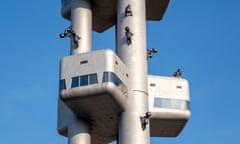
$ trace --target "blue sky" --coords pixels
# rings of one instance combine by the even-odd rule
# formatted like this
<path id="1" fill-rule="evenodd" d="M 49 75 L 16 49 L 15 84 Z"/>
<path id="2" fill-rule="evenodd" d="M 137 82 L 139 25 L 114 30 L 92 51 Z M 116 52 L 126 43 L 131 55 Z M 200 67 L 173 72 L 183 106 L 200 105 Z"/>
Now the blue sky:
<path id="1" fill-rule="evenodd" d="M 150 143 L 155 144 L 161 143 L 168 144 L 213 144 L 240 143 L 239 137 L 240 119 L 239 106 L 240 96 L 239 92 L 240 72 L 240 60 L 239 56 L 240 50 L 240 0 L 201 0 L 197 1 L 187 0 L 172 0 L 164 18 L 161 22 L 147 22 L 147 36 L 148 34 L 147 44 L 148 48 L 157 47 L 159 52 L 149 61 L 149 73 L 153 74 L 170 76 L 177 68 L 183 69 L 183 76 L 189 80 L 191 91 L 191 109 L 192 115 L 191 119 L 181 134 L 176 138 L 152 138 Z M 15 0 L 9 1 L 5 0 L 0 3 L 0 24 L 1 28 L 0 39 L 1 48 L 0 57 L 0 70 L 1 79 L 0 88 L 1 92 L 0 97 L 0 139 L 1 143 L 10 144 L 22 143 L 27 144 L 66 144 L 68 140 L 58 134 L 56 129 L 57 117 L 58 80 L 59 68 L 59 60 L 64 56 L 69 55 L 69 39 L 59 39 L 59 33 L 69 26 L 69 22 L 63 19 L 60 14 L 60 0 L 49 1 L 45 0 L 38 1 L 26 0 L 19 1 Z M 93 50 L 105 48 L 115 48 L 114 40 L 114 28 L 112 28 L 101 34 L 93 32 Z"/>

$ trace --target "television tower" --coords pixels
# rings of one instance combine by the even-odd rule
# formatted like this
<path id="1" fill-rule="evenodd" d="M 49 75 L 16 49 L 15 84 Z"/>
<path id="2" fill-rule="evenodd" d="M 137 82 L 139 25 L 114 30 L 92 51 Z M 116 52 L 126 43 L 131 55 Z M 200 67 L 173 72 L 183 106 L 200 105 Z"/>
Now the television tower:
<path id="1" fill-rule="evenodd" d="M 146 47 L 146 20 L 153 20 L 157 21 L 161 20 L 168 6 L 169 0 L 61 0 L 62 7 L 61 11 L 63 17 L 70 21 L 71 25 L 60 34 L 60 38 L 71 37 L 71 42 L 70 55 L 63 58 L 60 63 L 59 91 L 58 110 L 58 132 L 62 135 L 68 137 L 68 144 L 106 144 L 115 140 L 120 144 L 150 144 L 150 137 L 174 137 L 178 135 L 184 127 L 190 116 L 189 101 L 190 103 L 188 81 L 181 77 L 181 70 L 178 70 L 173 77 L 147 75 L 147 60 L 152 57 L 152 54 L 157 52 L 157 49 L 148 50 Z M 91 31 L 102 32 L 115 25 L 116 27 L 116 53 L 108 49 L 95 51 L 91 51 Z"/>

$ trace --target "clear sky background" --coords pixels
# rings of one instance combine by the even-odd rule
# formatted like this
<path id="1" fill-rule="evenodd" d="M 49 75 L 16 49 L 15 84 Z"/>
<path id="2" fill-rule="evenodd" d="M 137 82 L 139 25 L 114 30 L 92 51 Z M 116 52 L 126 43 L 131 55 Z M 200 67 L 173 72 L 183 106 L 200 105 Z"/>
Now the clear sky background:
<path id="1" fill-rule="evenodd" d="M 183 76 L 190 81 L 191 99 L 191 107 L 192 117 L 180 135 L 176 138 L 151 138 L 151 144 L 236 144 L 240 143 L 240 69 L 240 0 L 172 0 L 167 11 L 165 16 L 161 22 L 147 22 L 147 44 L 148 48 L 157 47 L 159 52 L 149 60 L 149 74 L 153 74 L 169 76 L 178 68 L 183 69 Z M 64 56 L 69 55 L 69 39 L 60 39 L 59 35 L 70 23 L 62 18 L 60 14 L 60 0 L 2 0 L 0 6 L 0 47 L 1 47 L 0 58 L 0 143 L 5 144 L 67 144 L 67 139 L 57 134 L 57 106 L 58 90 L 59 60 Z M 97 33 L 93 32 L 93 50 L 105 48 L 110 48 L 115 49 L 114 27 L 103 33 Z"/>

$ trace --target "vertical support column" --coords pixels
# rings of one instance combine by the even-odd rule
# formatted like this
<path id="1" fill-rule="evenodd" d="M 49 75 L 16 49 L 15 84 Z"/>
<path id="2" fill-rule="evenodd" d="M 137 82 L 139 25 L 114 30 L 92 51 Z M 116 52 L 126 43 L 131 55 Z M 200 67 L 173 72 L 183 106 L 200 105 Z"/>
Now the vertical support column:
<path id="1" fill-rule="evenodd" d="M 92 11 L 91 4 L 90 0 L 72 0 L 71 3 L 71 20 L 72 24 L 71 27 L 72 31 L 71 44 L 71 55 L 72 55 L 89 52 L 91 51 L 92 36 L 91 31 L 92 33 Z M 68 132 L 68 144 L 91 144 L 90 129 L 90 127 L 88 123 L 83 120 L 79 119 L 72 113 L 70 115 L 69 113 Z"/>
<path id="2" fill-rule="evenodd" d="M 119 144 L 149 144 L 150 142 L 149 125 L 146 125 L 145 130 L 142 126 L 141 119 L 140 117 L 144 116 L 148 110 L 148 104 L 147 81 L 147 73 L 146 50 L 146 27 L 145 0 L 118 0 L 117 21 L 117 51 L 119 56 L 128 67 L 129 69 L 129 93 L 127 104 L 128 105 L 126 111 L 121 114 L 119 129 Z M 131 11 L 130 15 L 125 13 Z"/>
<path id="3" fill-rule="evenodd" d="M 92 29 L 92 11 L 91 4 L 90 0 L 72 0 L 71 3 L 71 18 L 72 26 L 71 24 L 72 30 L 76 35 L 78 37 L 74 38 L 74 36 L 72 36 L 71 49 L 71 53 L 72 55 L 75 54 L 83 53 L 91 51 L 91 47 L 92 33 L 91 35 Z M 77 41 L 77 45 L 76 43 Z"/>
<path id="4" fill-rule="evenodd" d="M 68 137 L 68 144 L 91 144 L 90 129 L 89 123 L 88 123 L 85 121 L 78 119 L 70 109 L 59 99 L 58 102 L 58 131 Z"/>
<path id="5" fill-rule="evenodd" d="M 90 130 L 89 126 L 90 127 L 88 123 L 75 117 L 75 115 L 72 115 L 68 125 L 68 144 L 91 144 Z"/>

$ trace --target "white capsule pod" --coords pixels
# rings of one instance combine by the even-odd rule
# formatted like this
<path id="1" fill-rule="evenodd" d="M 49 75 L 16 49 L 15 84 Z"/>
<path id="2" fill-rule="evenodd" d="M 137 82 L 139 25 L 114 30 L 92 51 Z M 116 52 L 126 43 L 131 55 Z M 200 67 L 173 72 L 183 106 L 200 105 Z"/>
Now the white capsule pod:
<path id="1" fill-rule="evenodd" d="M 148 76 L 148 82 L 149 104 L 149 111 L 151 112 L 150 125 L 150 132 L 152 137 L 174 137 L 178 135 L 184 127 L 187 121 L 189 120 L 190 116 L 190 108 L 189 104 L 190 102 L 188 81 L 187 80 L 180 77 L 174 77 L 152 76 Z"/>
<path id="2" fill-rule="evenodd" d="M 119 114 L 125 110 L 127 102 L 126 103 L 128 92 L 128 70 L 124 63 L 123 63 L 113 51 L 109 50 L 101 50 L 97 51 L 73 55 L 65 57 L 61 60 L 60 69 L 60 80 L 59 95 L 60 99 L 64 102 L 77 117 L 86 120 L 90 123 L 91 127 L 91 140 L 106 143 L 116 139 L 117 134 Z"/>

